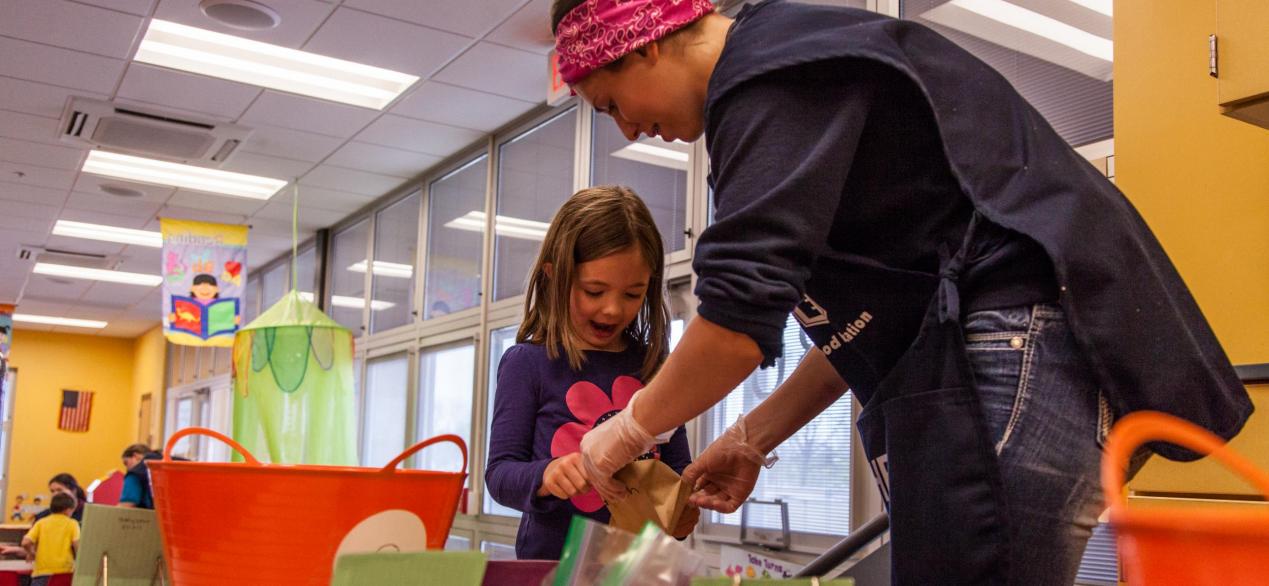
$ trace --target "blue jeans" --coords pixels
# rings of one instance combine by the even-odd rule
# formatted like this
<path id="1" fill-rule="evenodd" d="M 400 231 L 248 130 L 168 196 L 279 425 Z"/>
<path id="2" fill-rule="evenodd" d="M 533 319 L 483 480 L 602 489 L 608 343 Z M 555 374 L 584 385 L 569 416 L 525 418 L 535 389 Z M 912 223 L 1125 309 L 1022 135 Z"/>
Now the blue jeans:
<path id="1" fill-rule="evenodd" d="M 1005 488 L 1011 552 L 1010 571 L 1012 584 L 1041 585 L 1070 585 L 1074 581 L 1084 548 L 1105 506 L 1100 481 L 1101 448 L 1114 418 L 1077 346 L 1060 306 L 1042 304 L 970 313 L 964 320 L 965 339 L 978 393 L 999 459 Z M 1133 461 L 1128 477 L 1138 470 L 1150 453 L 1143 450 Z"/>

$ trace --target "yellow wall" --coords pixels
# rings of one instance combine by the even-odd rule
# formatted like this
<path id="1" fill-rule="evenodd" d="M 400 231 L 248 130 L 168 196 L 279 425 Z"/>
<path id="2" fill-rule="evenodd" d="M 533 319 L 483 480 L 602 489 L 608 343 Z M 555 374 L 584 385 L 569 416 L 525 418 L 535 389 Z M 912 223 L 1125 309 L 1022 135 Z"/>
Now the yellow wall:
<path id="1" fill-rule="evenodd" d="M 1219 114 L 1216 80 L 1208 75 L 1208 35 L 1217 32 L 1216 0 L 1115 0 L 1114 126 L 1116 181 L 1151 226 L 1183 276 L 1234 364 L 1269 363 L 1269 131 Z M 1238 15 L 1223 14 L 1222 18 L 1238 19 Z M 1269 35 L 1263 49 L 1269 51 Z"/>
<path id="2" fill-rule="evenodd" d="M 162 438 L 162 417 L 165 393 L 164 376 L 164 366 L 166 346 L 161 327 L 157 326 L 134 340 L 134 361 L 132 386 L 133 392 L 131 413 L 138 415 L 133 418 L 133 428 L 132 437 L 140 441 L 146 434 L 141 430 L 136 428 L 140 422 L 139 414 L 142 394 L 151 394 L 151 428 L 148 434 L 153 439 L 152 443 L 157 444 Z"/>
<path id="3" fill-rule="evenodd" d="M 16 388 L 6 511 L 11 511 L 15 494 L 47 494 L 47 480 L 56 474 L 68 471 L 85 485 L 113 469 L 120 469 L 120 453 L 135 437 L 136 420 L 133 395 L 134 341 L 129 339 L 37 332 L 18 329 L 15 333 L 11 353 L 11 365 L 18 369 Z M 94 391 L 89 430 L 83 434 L 57 430 L 62 389 Z"/>

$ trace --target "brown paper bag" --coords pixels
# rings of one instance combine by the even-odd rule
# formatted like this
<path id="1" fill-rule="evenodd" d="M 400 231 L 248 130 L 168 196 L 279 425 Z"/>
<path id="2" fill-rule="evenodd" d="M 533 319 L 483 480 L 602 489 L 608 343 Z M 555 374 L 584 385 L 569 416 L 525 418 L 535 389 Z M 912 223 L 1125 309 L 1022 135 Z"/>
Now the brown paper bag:
<path id="1" fill-rule="evenodd" d="M 647 521 L 652 521 L 669 534 L 676 528 L 688 505 L 688 498 L 692 491 L 692 487 L 681 481 L 679 474 L 660 460 L 642 460 L 631 463 L 616 473 L 614 477 L 624 483 L 630 492 L 621 502 L 607 504 L 611 514 L 610 525 L 635 533 L 640 532 Z"/>

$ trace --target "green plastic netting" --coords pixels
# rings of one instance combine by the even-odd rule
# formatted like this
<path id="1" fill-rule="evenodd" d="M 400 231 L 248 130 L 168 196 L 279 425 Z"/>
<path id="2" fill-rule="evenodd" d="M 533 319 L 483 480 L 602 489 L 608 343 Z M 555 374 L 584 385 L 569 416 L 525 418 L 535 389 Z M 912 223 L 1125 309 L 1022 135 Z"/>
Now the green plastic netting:
<path id="1" fill-rule="evenodd" d="M 355 397 L 353 375 L 353 339 L 350 332 L 292 290 L 255 320 L 239 330 L 235 337 L 233 354 L 234 420 L 233 438 L 259 458 L 265 454 L 271 462 L 292 464 L 357 465 L 356 442 Z M 242 458 L 235 454 L 235 462 Z"/>

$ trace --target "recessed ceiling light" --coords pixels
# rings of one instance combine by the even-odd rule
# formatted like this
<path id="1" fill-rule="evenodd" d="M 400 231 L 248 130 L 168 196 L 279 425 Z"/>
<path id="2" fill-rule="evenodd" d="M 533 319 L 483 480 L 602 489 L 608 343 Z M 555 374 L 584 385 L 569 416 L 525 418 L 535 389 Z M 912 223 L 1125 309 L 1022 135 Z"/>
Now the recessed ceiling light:
<path id="1" fill-rule="evenodd" d="M 1061 44 L 1093 57 L 1109 62 L 1113 60 L 1113 41 L 1098 36 L 1058 20 L 1002 0 L 951 0 L 949 4 L 975 13 L 1008 26 L 1018 28 Z"/>
<path id="2" fill-rule="evenodd" d="M 331 305 L 337 307 L 356 309 L 363 309 L 365 299 L 361 298 L 337 295 L 332 295 L 331 300 Z M 370 305 L 371 310 L 375 311 L 388 309 L 395 306 L 395 303 L 381 300 L 371 300 Z M 314 294 L 311 292 L 300 292 L 299 295 L 302 299 L 311 303 L 314 299 Z"/>
<path id="3" fill-rule="evenodd" d="M 107 326 L 109 322 L 94 320 L 90 320 L 31 314 L 17 313 L 12 315 L 13 322 L 65 326 L 85 328 L 100 329 Z"/>
<path id="4" fill-rule="evenodd" d="M 158 248 L 162 246 L 162 234 L 158 232 L 63 220 L 57 220 L 51 234 L 62 236 L 97 240 Z"/>
<path id="5" fill-rule="evenodd" d="M 252 199 L 266 200 L 288 183 L 283 180 L 169 162 L 97 150 L 92 150 L 81 168 L 84 172 L 134 181 L 171 186 L 199 191 Z"/>
<path id="6" fill-rule="evenodd" d="M 548 223 L 522 219 L 508 216 L 495 216 L 495 233 L 500 236 L 540 241 L 544 240 L 549 227 Z M 464 215 L 448 222 L 443 226 L 467 231 L 484 232 L 486 219 L 485 213 L 480 211 L 471 211 Z"/>
<path id="7" fill-rule="evenodd" d="M 144 197 L 144 192 L 138 189 L 112 184 L 99 184 L 99 190 L 107 194 L 118 197 L 133 198 Z"/>
<path id="8" fill-rule="evenodd" d="M 308 96 L 380 110 L 420 79 L 412 75 L 223 34 L 153 18 L 135 56 L 136 61 Z"/>
<path id="9" fill-rule="evenodd" d="M 413 266 L 408 264 L 387 262 L 375 260 L 373 272 L 375 276 L 380 276 L 402 278 L 410 278 L 413 274 Z M 362 273 L 366 272 L 367 264 L 366 260 L 361 260 L 347 267 L 347 270 Z"/>
<path id="10" fill-rule="evenodd" d="M 613 152 L 612 156 L 634 161 L 682 171 L 686 171 L 688 167 L 690 145 L 681 141 L 668 142 L 657 139 L 645 140 L 628 144 Z"/>
<path id="11" fill-rule="evenodd" d="M 200 11 L 206 16 L 220 23 L 230 27 L 245 30 L 264 30 L 276 27 L 281 22 L 281 16 L 269 6 L 249 0 L 202 0 L 199 4 Z"/>
<path id="12" fill-rule="evenodd" d="M 98 269 L 84 267 L 37 262 L 32 269 L 35 274 L 81 279 L 147 286 L 156 286 L 162 282 L 162 276 L 136 273 Z"/>

